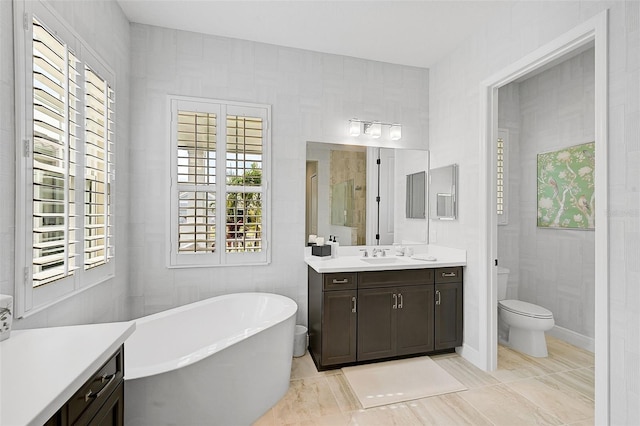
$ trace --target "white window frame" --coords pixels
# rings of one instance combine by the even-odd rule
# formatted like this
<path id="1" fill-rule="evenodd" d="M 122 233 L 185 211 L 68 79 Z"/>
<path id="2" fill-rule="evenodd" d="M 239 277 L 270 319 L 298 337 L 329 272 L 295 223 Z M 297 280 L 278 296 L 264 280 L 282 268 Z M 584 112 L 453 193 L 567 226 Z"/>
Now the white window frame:
<path id="1" fill-rule="evenodd" d="M 510 165 L 509 160 L 509 131 L 506 129 L 498 129 L 498 138 L 503 140 L 503 169 L 502 204 L 503 210 L 502 214 L 497 214 L 497 225 L 508 225 L 508 212 L 509 190 L 509 169 Z"/>
<path id="2" fill-rule="evenodd" d="M 84 85 L 84 66 L 89 67 L 107 81 L 115 94 L 115 73 L 52 8 L 43 1 L 15 1 L 14 6 L 15 98 L 16 114 L 16 187 L 15 316 L 19 318 L 28 316 L 114 277 L 115 271 L 114 258 L 108 257 L 105 264 L 85 270 L 84 265 L 84 147 L 85 117 L 84 88 L 79 92 L 78 140 L 75 194 L 76 212 L 76 266 L 74 274 L 34 288 L 32 280 L 33 248 L 33 71 L 33 20 L 34 16 L 71 49 L 81 65 L 79 85 Z M 110 235 L 111 255 L 115 253 L 114 195 L 116 191 L 114 170 L 112 170 L 111 184 L 110 223 L 111 231 Z M 112 141 L 115 147 L 115 128 Z"/>
<path id="3" fill-rule="evenodd" d="M 169 190 L 168 199 L 170 203 L 167 227 L 167 267 L 172 268 L 206 267 L 252 265 L 263 265 L 271 263 L 271 202 L 270 189 L 271 167 L 271 105 L 170 95 L 168 99 L 169 109 L 168 132 L 170 140 L 169 159 Z M 178 253 L 178 240 L 179 190 L 177 181 L 178 161 L 178 141 L 176 127 L 179 110 L 206 113 L 215 113 L 217 117 L 217 155 L 218 163 L 216 167 L 216 224 L 220 224 L 216 230 L 216 250 L 212 253 Z M 226 184 L 226 115 L 259 117 L 263 119 L 262 140 L 262 177 L 261 181 L 262 205 L 262 250 L 258 252 L 250 252 L 230 253 L 226 251 L 225 237 L 226 210 L 225 206 L 226 192 L 241 188 Z M 247 187 L 248 193 L 252 189 Z"/>

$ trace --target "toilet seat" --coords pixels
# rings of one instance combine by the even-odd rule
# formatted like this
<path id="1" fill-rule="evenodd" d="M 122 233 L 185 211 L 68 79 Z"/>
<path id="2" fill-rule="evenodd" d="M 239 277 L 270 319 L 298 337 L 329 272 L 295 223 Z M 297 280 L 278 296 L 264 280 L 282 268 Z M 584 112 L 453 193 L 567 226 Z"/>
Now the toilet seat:
<path id="1" fill-rule="evenodd" d="M 517 300 L 502 300 L 498 302 L 500 308 L 518 315 L 527 316 L 527 317 L 543 319 L 552 319 L 553 315 L 552 312 L 540 306 L 530 303 Z"/>

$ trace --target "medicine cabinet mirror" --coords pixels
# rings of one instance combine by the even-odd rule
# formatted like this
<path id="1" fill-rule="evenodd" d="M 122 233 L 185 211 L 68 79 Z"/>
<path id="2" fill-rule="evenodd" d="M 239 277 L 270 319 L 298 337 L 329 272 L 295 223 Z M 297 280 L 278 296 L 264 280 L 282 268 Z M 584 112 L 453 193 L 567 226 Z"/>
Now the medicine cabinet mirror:
<path id="1" fill-rule="evenodd" d="M 457 213 L 457 165 L 453 164 L 448 166 L 432 169 L 429 171 L 429 208 L 430 212 L 429 217 L 436 220 L 455 220 Z"/>

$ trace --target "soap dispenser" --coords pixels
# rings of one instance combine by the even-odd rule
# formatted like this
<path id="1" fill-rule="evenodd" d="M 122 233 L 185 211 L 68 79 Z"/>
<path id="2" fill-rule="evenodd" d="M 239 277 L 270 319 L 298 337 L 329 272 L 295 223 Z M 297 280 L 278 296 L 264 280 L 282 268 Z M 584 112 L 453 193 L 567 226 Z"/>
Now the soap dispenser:
<path id="1" fill-rule="evenodd" d="M 332 258 L 336 258 L 338 257 L 338 253 L 339 243 L 336 236 L 333 236 L 332 251 Z"/>

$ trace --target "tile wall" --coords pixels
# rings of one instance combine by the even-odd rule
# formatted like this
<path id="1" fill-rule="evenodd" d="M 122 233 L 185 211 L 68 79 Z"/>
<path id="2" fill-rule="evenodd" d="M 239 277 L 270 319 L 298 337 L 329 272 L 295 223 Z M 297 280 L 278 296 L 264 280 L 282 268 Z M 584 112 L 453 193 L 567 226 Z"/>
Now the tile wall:
<path id="1" fill-rule="evenodd" d="M 255 291 L 274 292 L 292 297 L 299 305 L 298 321 L 306 324 L 306 266 L 303 261 L 305 238 L 305 163 L 306 141 L 367 144 L 364 138 L 352 139 L 347 135 L 347 120 L 353 117 L 403 123 L 403 137 L 398 146 L 426 150 L 428 133 L 428 70 L 295 49 L 137 24 L 131 24 L 132 59 L 132 150 L 131 201 L 131 257 L 130 280 L 133 315 L 140 316 L 224 293 Z M 271 104 L 272 108 L 272 180 L 270 185 L 272 201 L 272 262 L 269 266 L 166 269 L 168 196 L 168 94 Z"/>

